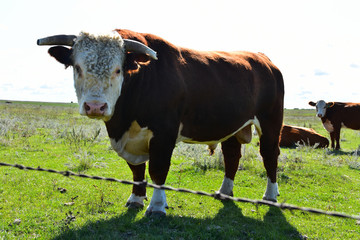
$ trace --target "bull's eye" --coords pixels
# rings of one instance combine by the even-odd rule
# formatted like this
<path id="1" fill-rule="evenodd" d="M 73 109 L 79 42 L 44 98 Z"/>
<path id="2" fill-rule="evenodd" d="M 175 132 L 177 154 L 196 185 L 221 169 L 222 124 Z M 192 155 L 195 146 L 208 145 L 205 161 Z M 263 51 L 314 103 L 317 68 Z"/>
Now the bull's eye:
<path id="1" fill-rule="evenodd" d="M 75 72 L 79 75 L 81 75 L 82 71 L 80 66 L 79 65 L 75 65 Z"/>

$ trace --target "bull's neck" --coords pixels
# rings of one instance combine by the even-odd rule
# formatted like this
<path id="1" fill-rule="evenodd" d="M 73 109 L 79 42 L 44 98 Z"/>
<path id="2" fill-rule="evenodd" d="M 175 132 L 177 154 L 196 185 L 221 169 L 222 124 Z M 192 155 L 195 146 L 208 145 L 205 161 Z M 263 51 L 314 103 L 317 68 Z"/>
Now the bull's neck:
<path id="1" fill-rule="evenodd" d="M 126 114 L 125 111 L 123 102 L 124 102 L 120 96 L 115 106 L 114 114 L 113 115 L 109 121 L 104 122 L 108 133 L 109 137 L 115 139 L 116 141 L 120 139 L 124 133 L 128 130 L 132 122 L 129 114 Z"/>

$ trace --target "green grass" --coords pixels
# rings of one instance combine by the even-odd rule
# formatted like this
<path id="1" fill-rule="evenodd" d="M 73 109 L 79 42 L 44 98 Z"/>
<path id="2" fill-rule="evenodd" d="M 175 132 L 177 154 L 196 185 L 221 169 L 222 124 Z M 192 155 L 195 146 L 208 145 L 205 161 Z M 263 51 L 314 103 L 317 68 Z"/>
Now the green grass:
<path id="1" fill-rule="evenodd" d="M 144 218 L 145 209 L 131 211 L 124 206 L 131 192 L 131 186 L 108 182 L 78 178 L 69 178 L 49 173 L 21 170 L 8 167 L 0 167 L 0 239 L 203 239 L 360 239 L 360 226 L 355 220 L 319 215 L 298 211 L 282 211 L 276 208 L 243 203 L 223 202 L 203 196 L 167 191 L 167 200 L 170 207 L 166 218 Z M 89 174 L 131 180 L 132 176 L 125 161 L 119 158 L 111 148 L 103 122 L 79 116 L 76 104 L 55 104 L 14 102 L 10 105 L 0 101 L 0 162 L 17 163 L 28 166 L 67 170 Z M 333 151 L 329 149 L 316 149 L 300 146 L 296 149 L 282 149 L 279 159 L 278 179 L 280 192 L 279 201 L 300 206 L 343 212 L 354 215 L 360 215 L 360 153 L 360 132 L 343 128 L 341 135 L 342 151 Z M 167 185 L 209 192 L 218 191 L 224 175 L 221 154 L 219 148 L 213 157 L 209 157 L 206 146 L 179 144 L 174 152 L 171 169 L 168 176 Z M 266 183 L 266 175 L 257 147 L 258 138 L 255 136 L 252 143 L 243 148 L 243 156 L 235 181 L 234 196 L 256 199 L 260 199 L 265 191 Z M 325 136 L 329 137 L 315 116 L 315 110 L 286 110 L 284 122 L 288 124 L 311 127 Z M 148 197 L 152 197 L 152 189 L 148 188 Z M 16 223 L 15 219 L 20 219 L 21 223 Z"/>

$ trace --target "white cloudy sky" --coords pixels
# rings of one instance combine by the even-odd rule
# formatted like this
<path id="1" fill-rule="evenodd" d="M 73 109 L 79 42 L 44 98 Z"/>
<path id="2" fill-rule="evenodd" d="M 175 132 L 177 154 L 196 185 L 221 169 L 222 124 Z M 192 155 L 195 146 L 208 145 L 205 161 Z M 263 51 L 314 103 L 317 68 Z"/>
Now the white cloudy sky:
<path id="1" fill-rule="evenodd" d="M 156 34 L 178 45 L 204 50 L 245 50 L 266 53 L 283 73 L 286 87 L 285 108 L 308 108 L 307 102 L 311 100 L 344 101 L 360 102 L 360 1 L 306 0 L 301 1 L 275 0 L 224 0 L 218 1 L 206 0 L 202 1 L 192 0 L 173 1 L 163 0 L 108 0 L 95 1 L 89 0 L 64 0 L 60 1 L 40 0 L 3 0 L 0 5 L 0 99 L 66 102 L 76 101 L 71 69 L 66 70 L 47 54 L 47 47 L 36 46 L 36 39 L 53 34 L 77 34 L 83 30 L 93 32 L 104 32 L 119 28 L 123 28 Z"/>

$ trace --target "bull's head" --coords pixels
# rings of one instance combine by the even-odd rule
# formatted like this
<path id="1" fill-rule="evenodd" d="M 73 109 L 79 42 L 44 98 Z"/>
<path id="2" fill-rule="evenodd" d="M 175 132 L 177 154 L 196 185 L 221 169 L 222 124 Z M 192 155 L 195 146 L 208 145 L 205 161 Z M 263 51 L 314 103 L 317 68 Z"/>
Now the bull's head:
<path id="1" fill-rule="evenodd" d="M 49 54 L 67 67 L 72 65 L 74 74 L 74 83 L 78 100 L 80 114 L 93 118 L 102 119 L 107 122 L 112 117 L 117 99 L 120 95 L 124 78 L 124 64 L 127 52 L 135 53 L 140 56 L 138 61 L 148 61 L 150 58 L 157 59 L 155 51 L 140 42 L 126 39 L 122 39 L 119 35 L 115 36 L 96 36 L 81 32 L 79 36 L 71 35 L 59 35 L 43 38 L 37 41 L 37 45 L 62 45 L 49 48 Z M 71 48 L 63 47 L 70 46 Z"/>
<path id="2" fill-rule="evenodd" d="M 329 102 L 327 103 L 323 100 L 319 100 L 319 101 L 315 103 L 316 102 L 310 101 L 309 104 L 310 106 L 314 106 L 316 107 L 317 117 L 321 118 L 324 117 L 325 117 L 326 111 L 326 109 L 332 107 L 334 104 L 334 102 Z"/>

